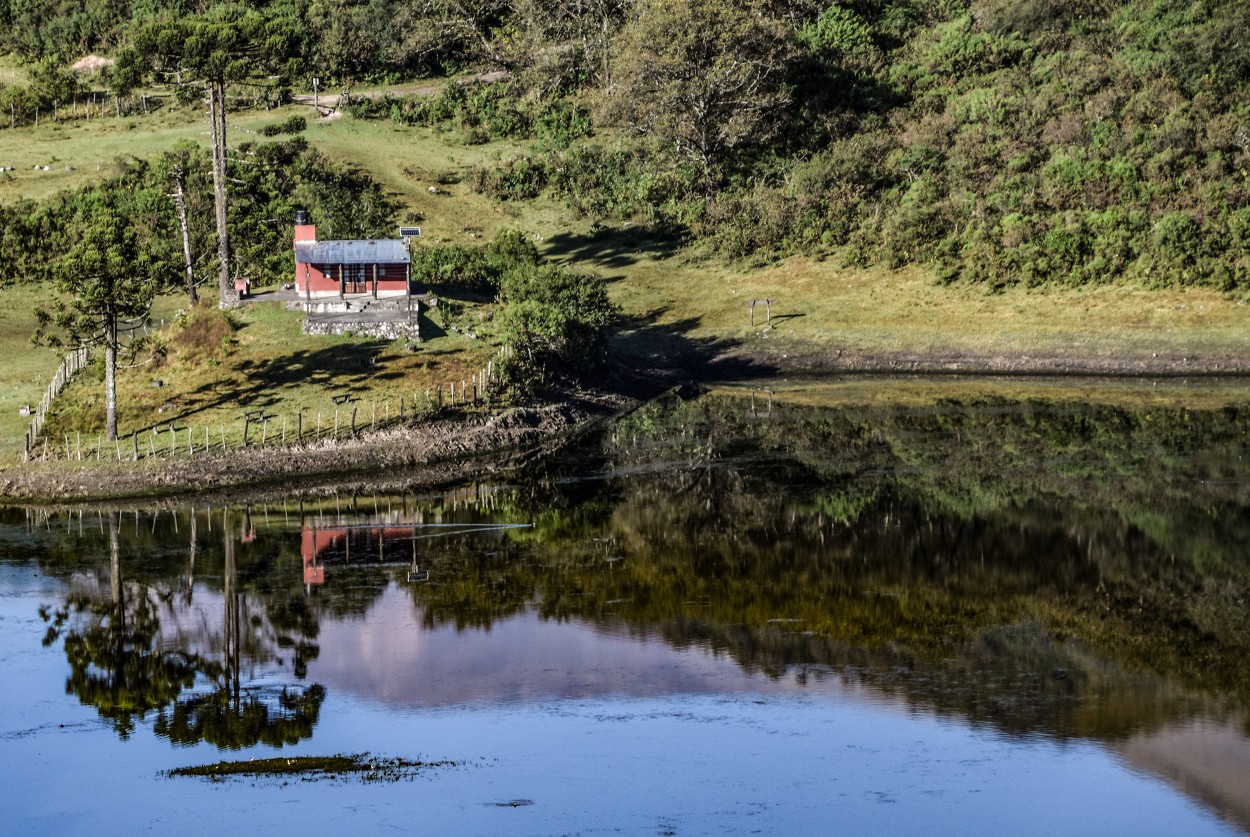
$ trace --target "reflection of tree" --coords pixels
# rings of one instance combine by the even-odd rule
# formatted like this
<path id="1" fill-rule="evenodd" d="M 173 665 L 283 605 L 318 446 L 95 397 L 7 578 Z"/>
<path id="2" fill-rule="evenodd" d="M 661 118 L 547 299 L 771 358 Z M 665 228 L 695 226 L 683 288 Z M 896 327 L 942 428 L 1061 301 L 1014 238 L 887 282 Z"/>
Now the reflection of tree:
<path id="1" fill-rule="evenodd" d="M 64 647 L 71 672 L 67 682 L 67 691 L 78 696 L 83 704 L 95 707 L 101 716 L 110 720 L 121 737 L 126 738 L 133 732 L 135 717 L 141 719 L 149 712 L 166 706 L 194 682 L 200 661 L 181 652 L 160 650 L 157 646 L 160 624 L 156 609 L 145 587 L 129 593 L 121 577 L 117 514 L 111 512 L 108 516 L 112 598 L 105 602 L 80 594 L 71 594 L 62 610 L 58 611 L 44 642 L 46 646 L 54 642 L 71 616 L 86 619 L 85 624 L 72 627 L 66 635 Z"/>
<path id="2" fill-rule="evenodd" d="M 315 684 L 303 690 L 283 689 L 275 694 L 251 691 L 241 693 L 228 684 L 212 693 L 178 700 L 168 711 L 162 710 L 155 724 L 155 732 L 176 744 L 193 744 L 205 741 L 223 749 L 241 749 L 261 743 L 276 747 L 296 743 L 312 735 L 325 694 L 324 687 Z"/>
<path id="3" fill-rule="evenodd" d="M 159 610 L 175 600 L 149 585 L 123 580 L 119 540 L 119 515 L 114 512 L 107 515 L 111 594 L 107 600 L 81 592 L 70 592 L 63 607 L 54 612 L 40 611 L 51 624 L 43 644 L 50 645 L 64 634 L 64 649 L 71 669 L 66 690 L 110 720 L 123 739 L 133 732 L 136 718 L 143 719 L 148 712 L 156 712 L 155 733 L 181 745 L 204 741 L 232 749 L 263 743 L 278 746 L 310 737 L 326 693 L 323 688 L 257 690 L 244 688 L 241 665 L 245 647 L 264 643 L 255 633 L 260 623 L 245 618 L 233 534 L 225 520 L 223 656 L 220 660 L 167 647 L 170 636 L 163 635 Z M 316 644 L 302 641 L 297 649 L 296 671 L 302 677 L 301 653 L 316 656 Z M 194 571 L 198 532 L 192 523 L 188 576 Z M 188 693 L 197 683 L 207 683 L 212 691 Z M 310 631 L 317 633 L 314 618 Z"/>
<path id="4" fill-rule="evenodd" d="M 909 411 L 779 407 L 768 422 L 752 419 L 740 399 L 705 398 L 643 409 L 606 437 L 604 447 L 621 477 L 601 483 L 556 480 L 513 495 L 513 510 L 537 523 L 509 552 L 429 547 L 423 560 L 439 583 L 410 588 L 427 625 L 480 626 L 531 608 L 544 619 L 585 621 L 731 656 L 744 668 L 774 676 L 846 677 L 933 709 L 993 723 L 1003 730 L 1110 737 L 1191 714 L 1195 707 L 1250 700 L 1250 619 L 1241 603 L 1250 597 L 1250 567 L 1235 553 L 1250 525 L 1244 513 L 1245 464 L 1238 464 L 1250 422 L 1246 412 L 1111 408 L 1086 405 L 1001 405 Z"/>
<path id="5" fill-rule="evenodd" d="M 163 706 L 155 726 L 155 733 L 177 744 L 211 743 L 223 749 L 240 749 L 263 743 L 276 747 L 297 742 L 312 735 L 325 694 L 324 688 L 315 684 L 305 689 L 283 689 L 279 692 L 247 689 L 242 688 L 241 665 L 244 628 L 249 625 L 242 617 L 243 603 L 239 585 L 234 536 L 227 516 L 224 523 L 224 659 L 219 663 L 205 664 L 201 670 L 215 686 L 212 692 L 179 699 L 167 711 Z"/>

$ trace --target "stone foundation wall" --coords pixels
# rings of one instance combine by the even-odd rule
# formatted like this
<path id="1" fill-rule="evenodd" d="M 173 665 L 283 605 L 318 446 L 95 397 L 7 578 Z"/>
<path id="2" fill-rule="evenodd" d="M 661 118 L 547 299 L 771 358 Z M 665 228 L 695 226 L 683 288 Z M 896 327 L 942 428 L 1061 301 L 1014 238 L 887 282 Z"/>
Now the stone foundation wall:
<path id="1" fill-rule="evenodd" d="M 304 322 L 304 330 L 305 334 L 324 335 L 337 335 L 350 334 L 355 336 L 370 337 L 389 341 L 403 339 L 414 341 L 420 341 L 419 323 L 417 319 L 388 321 L 358 321 L 352 322 L 336 320 L 318 320 L 307 317 Z"/>

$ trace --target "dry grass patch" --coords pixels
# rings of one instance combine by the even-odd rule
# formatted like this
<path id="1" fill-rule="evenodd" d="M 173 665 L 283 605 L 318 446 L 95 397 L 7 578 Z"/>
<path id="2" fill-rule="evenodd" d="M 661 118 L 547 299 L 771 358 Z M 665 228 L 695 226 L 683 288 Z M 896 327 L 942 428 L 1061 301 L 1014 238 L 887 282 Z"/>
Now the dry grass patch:
<path id="1" fill-rule="evenodd" d="M 613 283 L 613 298 L 628 312 L 648 314 L 659 325 L 680 326 L 692 339 L 721 337 L 739 341 L 768 340 L 771 349 L 825 347 L 861 352 L 966 352 L 1070 357 L 1196 353 L 1238 356 L 1250 353 L 1250 306 L 1214 291 L 1201 289 L 1152 290 L 1122 285 L 1075 289 L 1014 289 L 992 293 L 977 285 L 939 285 L 927 269 L 915 266 L 899 270 L 844 268 L 832 262 L 796 257 L 763 267 L 737 266 L 678 258 L 660 260 L 640 253 L 630 265 L 611 268 L 629 280 Z M 763 307 L 757 307 L 755 327 L 751 327 L 748 304 L 752 299 L 772 299 L 772 321 L 766 324 Z"/>

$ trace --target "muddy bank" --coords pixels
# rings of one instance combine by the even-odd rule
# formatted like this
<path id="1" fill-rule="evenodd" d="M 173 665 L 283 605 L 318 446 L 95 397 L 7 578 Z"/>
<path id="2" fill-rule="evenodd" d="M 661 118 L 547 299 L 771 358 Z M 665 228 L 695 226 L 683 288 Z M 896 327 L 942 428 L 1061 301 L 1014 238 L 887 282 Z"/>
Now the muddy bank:
<path id="1" fill-rule="evenodd" d="M 1066 354 L 995 354 L 991 352 L 929 351 L 867 352 L 795 342 L 774 345 L 744 344 L 726 347 L 707 357 L 694 350 L 680 357 L 669 357 L 665 366 L 646 369 L 644 373 L 672 381 L 730 382 L 789 376 L 862 375 L 948 375 L 989 376 L 1012 375 L 1070 377 L 1195 377 L 1250 377 L 1250 356 L 1194 352 L 1190 354 L 1112 355 Z"/>
<path id="2" fill-rule="evenodd" d="M 1100 377 L 1250 377 L 1250 355 L 1186 354 L 1117 355 L 1005 354 L 961 352 L 917 352 L 871 353 L 840 349 L 799 345 L 782 349 L 751 347 L 740 347 L 726 351 L 716 363 L 731 369 L 735 367 L 779 374 L 833 374 L 837 373 L 880 374 L 900 373 L 984 376 L 1009 375 Z"/>
<path id="3" fill-rule="evenodd" d="M 634 403 L 620 396 L 578 395 L 563 402 L 508 409 L 489 415 L 452 416 L 331 442 L 302 446 L 255 448 L 187 459 L 168 459 L 82 465 L 75 462 L 35 463 L 0 469 L 0 502 L 67 504 L 90 501 L 162 498 L 191 494 L 221 501 L 262 500 L 268 497 L 316 496 L 344 490 L 414 490 L 497 476 L 557 449 L 605 418 L 630 408 Z"/>

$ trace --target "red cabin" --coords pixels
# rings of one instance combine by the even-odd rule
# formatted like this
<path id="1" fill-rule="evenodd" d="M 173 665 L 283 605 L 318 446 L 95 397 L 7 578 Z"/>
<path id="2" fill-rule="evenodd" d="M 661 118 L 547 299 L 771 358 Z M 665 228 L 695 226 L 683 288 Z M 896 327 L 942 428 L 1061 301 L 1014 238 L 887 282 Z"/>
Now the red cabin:
<path id="1" fill-rule="evenodd" d="M 369 294 L 375 297 L 411 296 L 410 255 L 404 240 L 340 240 L 320 241 L 316 240 L 316 227 L 309 220 L 308 213 L 302 210 L 296 213 L 294 242 L 296 290 L 307 299 Z"/>

